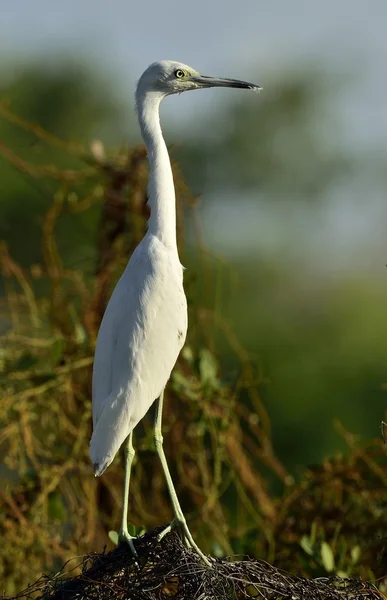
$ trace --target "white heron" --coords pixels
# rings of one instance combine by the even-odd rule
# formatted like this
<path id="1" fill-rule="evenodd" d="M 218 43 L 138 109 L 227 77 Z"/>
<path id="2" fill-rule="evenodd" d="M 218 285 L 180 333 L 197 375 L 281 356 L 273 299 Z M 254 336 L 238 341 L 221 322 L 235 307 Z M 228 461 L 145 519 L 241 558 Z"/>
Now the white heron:
<path id="1" fill-rule="evenodd" d="M 119 539 L 128 543 L 134 556 L 136 552 L 127 524 L 128 502 L 131 467 L 135 452 L 132 441 L 132 431 L 157 399 L 154 433 L 155 446 L 161 462 L 173 507 L 174 519 L 158 538 L 174 527 L 179 527 L 187 546 L 195 549 L 208 565 L 208 560 L 196 545 L 189 530 L 174 488 L 163 449 L 162 422 L 163 392 L 187 336 L 187 304 L 183 286 L 183 268 L 179 259 L 176 236 L 175 192 L 170 160 L 159 122 L 159 105 L 165 96 L 201 88 L 226 87 L 259 90 L 259 86 L 243 81 L 205 76 L 188 66 L 178 62 L 160 61 L 149 66 L 139 80 L 136 92 L 136 106 L 141 132 L 147 149 L 150 168 L 149 197 L 150 215 L 147 232 L 133 253 L 108 303 L 99 331 L 93 367 L 93 432 L 90 444 L 90 453 L 96 476 L 100 476 L 109 466 L 123 442 L 127 439 L 125 453 L 126 458 L 123 514 Z"/>

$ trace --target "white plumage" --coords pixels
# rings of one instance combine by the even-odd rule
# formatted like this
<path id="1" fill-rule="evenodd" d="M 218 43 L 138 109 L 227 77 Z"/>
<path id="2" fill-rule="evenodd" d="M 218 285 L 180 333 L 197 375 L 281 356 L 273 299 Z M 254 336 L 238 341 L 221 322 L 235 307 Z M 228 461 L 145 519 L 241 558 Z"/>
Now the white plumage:
<path id="1" fill-rule="evenodd" d="M 150 230 L 135 251 L 115 289 L 107 308 L 100 328 L 95 357 L 93 377 L 93 434 L 89 451 L 95 467 L 95 475 L 100 475 L 108 467 L 122 443 L 163 391 L 186 337 L 187 327 L 187 306 L 183 286 L 183 272 L 176 249 L 168 248 Z"/>
<path id="2" fill-rule="evenodd" d="M 128 532 L 127 518 L 130 472 L 134 454 L 132 431 L 154 402 L 158 398 L 154 437 L 171 498 L 175 517 L 169 528 L 177 525 L 182 532 L 186 543 L 200 554 L 206 563 L 210 564 L 192 539 L 174 489 L 162 446 L 161 423 L 163 392 L 185 340 L 187 331 L 187 306 L 183 286 L 183 268 L 179 260 L 176 237 L 175 193 L 171 165 L 159 122 L 159 104 L 166 95 L 208 87 L 231 87 L 258 90 L 259 86 L 238 80 L 206 77 L 184 64 L 170 61 L 161 61 L 151 65 L 140 78 L 136 92 L 136 105 L 141 132 L 147 148 L 150 168 L 149 193 L 150 216 L 147 233 L 134 252 L 111 297 L 102 321 L 97 342 L 93 372 L 93 432 L 90 445 L 90 453 L 96 476 L 102 475 L 127 437 L 126 468 L 123 519 L 119 538 L 128 542 L 134 554 L 136 553 L 132 538 Z"/>

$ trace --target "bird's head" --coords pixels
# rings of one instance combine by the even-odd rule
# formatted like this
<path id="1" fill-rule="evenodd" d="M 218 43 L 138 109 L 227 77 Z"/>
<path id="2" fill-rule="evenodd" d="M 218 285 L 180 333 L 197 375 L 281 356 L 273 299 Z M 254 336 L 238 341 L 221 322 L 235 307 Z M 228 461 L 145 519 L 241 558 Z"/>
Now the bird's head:
<path id="1" fill-rule="evenodd" d="M 148 92 L 154 92 L 160 94 L 161 97 L 168 95 L 197 89 L 213 87 L 226 87 L 248 89 L 257 91 L 261 89 L 260 86 L 247 82 L 233 79 L 205 76 L 185 64 L 173 61 L 163 60 L 150 65 L 142 75 L 138 83 L 137 90 L 137 95 L 141 97 Z"/>

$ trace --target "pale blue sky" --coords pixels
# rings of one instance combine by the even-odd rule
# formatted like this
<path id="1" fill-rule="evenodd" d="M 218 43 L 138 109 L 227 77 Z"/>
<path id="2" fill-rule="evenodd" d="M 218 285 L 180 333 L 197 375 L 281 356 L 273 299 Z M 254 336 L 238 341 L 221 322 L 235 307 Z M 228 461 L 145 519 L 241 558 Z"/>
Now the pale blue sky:
<path id="1" fill-rule="evenodd" d="M 85 57 L 116 75 L 130 93 L 137 78 L 149 63 L 162 57 L 185 62 L 204 72 L 223 75 L 227 74 L 248 77 L 252 71 L 264 78 L 308 61 L 326 60 L 326 69 L 356 73 L 357 78 L 338 101 L 350 124 L 353 136 L 387 138 L 387 119 L 385 114 L 387 43 L 385 28 L 387 20 L 387 3 L 383 0 L 266 0 L 196 0 L 190 3 L 174 0 L 133 2 L 126 0 L 0 0 L 0 51 L 6 59 L 35 56 L 47 62 L 64 52 L 72 55 Z M 187 114 L 186 106 L 199 111 L 219 101 L 219 95 L 209 91 L 199 103 L 188 97 L 179 103 L 170 102 L 170 111 Z"/>
<path id="2" fill-rule="evenodd" d="M 386 75 L 387 53 L 387 4 L 386 0 L 251 0 L 196 0 L 190 3 L 174 0 L 133 2 L 125 0 L 0 0 L 0 50 L 5 65 L 24 61 L 26 56 L 48 64 L 63 54 L 88 59 L 93 65 L 109 71 L 122 85 L 124 94 L 132 94 L 135 82 L 146 66 L 157 59 L 168 58 L 185 62 L 208 74 L 226 75 L 255 80 L 264 86 L 276 84 L 276 79 L 286 76 L 286 72 L 305 63 L 320 63 L 327 72 L 343 78 L 343 87 L 329 100 L 341 123 L 345 123 L 346 141 L 355 147 L 378 144 L 385 150 L 387 137 L 387 79 Z M 366 247 L 368 259 L 373 252 L 384 262 L 384 234 L 369 236 L 383 221 L 385 199 L 381 198 L 378 190 L 367 190 L 366 210 L 361 197 L 352 196 L 357 190 L 350 190 L 337 200 L 327 221 L 326 232 L 315 252 L 320 255 L 337 250 L 333 237 L 337 237 L 344 263 L 353 265 L 353 240 L 362 253 Z M 189 94 L 168 100 L 163 110 L 182 132 L 181 123 L 199 115 L 205 110 L 216 110 L 217 102 L 226 102 L 233 91 L 226 91 L 220 96 L 216 91 L 208 90 L 199 98 Z M 253 238 L 258 239 L 259 225 L 247 236 L 248 224 L 262 223 L 262 207 L 256 201 L 250 220 L 243 213 L 227 214 L 231 207 L 223 206 L 223 217 L 232 219 L 236 246 L 250 248 Z M 220 231 L 214 227 L 207 232 L 212 241 L 222 246 Z M 331 223 L 343 224 L 339 233 L 333 231 Z M 342 246 L 345 239 L 349 240 L 346 252 Z M 269 217 L 277 223 L 278 215 Z M 297 231 L 294 243 L 300 238 Z M 282 236 L 282 226 L 277 233 Z M 263 229 L 270 229 L 268 222 Z"/>

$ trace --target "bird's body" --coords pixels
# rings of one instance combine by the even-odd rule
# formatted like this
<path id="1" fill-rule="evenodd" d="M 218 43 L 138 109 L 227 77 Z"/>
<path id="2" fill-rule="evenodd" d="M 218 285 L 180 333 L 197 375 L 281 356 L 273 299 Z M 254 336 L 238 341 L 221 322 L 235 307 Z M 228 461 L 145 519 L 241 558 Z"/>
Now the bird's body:
<path id="1" fill-rule="evenodd" d="M 93 434 L 90 447 L 90 452 L 96 475 L 100 475 L 109 466 L 120 446 L 164 389 L 185 340 L 187 331 L 187 305 L 183 287 L 183 270 L 177 251 L 175 194 L 171 164 L 159 121 L 159 106 L 164 93 L 149 88 L 146 71 L 138 85 L 136 96 L 137 111 L 143 137 L 147 147 L 150 163 L 149 202 L 151 213 L 146 234 L 134 252 L 112 295 L 103 318 L 98 337 L 93 372 Z"/>
<path id="2" fill-rule="evenodd" d="M 148 232 L 134 252 L 108 304 L 99 332 L 93 372 L 93 425 L 94 429 L 90 451 L 97 475 L 101 474 L 109 465 L 123 442 L 164 389 L 186 337 L 187 327 L 187 305 L 183 287 L 183 270 L 176 250 L 165 246 L 156 236 Z M 105 359 L 114 356 L 113 360 Z"/>
<path id="3" fill-rule="evenodd" d="M 129 543 L 133 554 L 137 554 L 128 530 L 127 517 L 130 475 L 133 458 L 132 430 L 158 398 L 154 434 L 156 449 L 160 458 L 174 510 L 174 521 L 159 537 L 175 525 L 179 527 L 188 546 L 194 548 L 209 566 L 209 562 L 196 545 L 189 530 L 178 500 L 169 471 L 162 444 L 162 422 L 163 392 L 185 340 L 187 331 L 187 305 L 183 287 L 183 270 L 177 251 L 175 194 L 172 170 L 159 119 L 159 105 L 164 96 L 191 90 L 218 86 L 259 90 L 259 86 L 238 80 L 206 77 L 184 64 L 171 61 L 161 61 L 151 65 L 140 78 L 136 92 L 136 106 L 141 132 L 147 148 L 150 168 L 149 193 L 150 216 L 147 233 L 134 252 L 111 297 L 102 321 L 97 342 L 93 371 L 93 433 L 90 445 L 90 453 L 96 476 L 101 475 L 112 461 L 123 442 L 127 437 L 124 506 L 120 539 Z"/>

